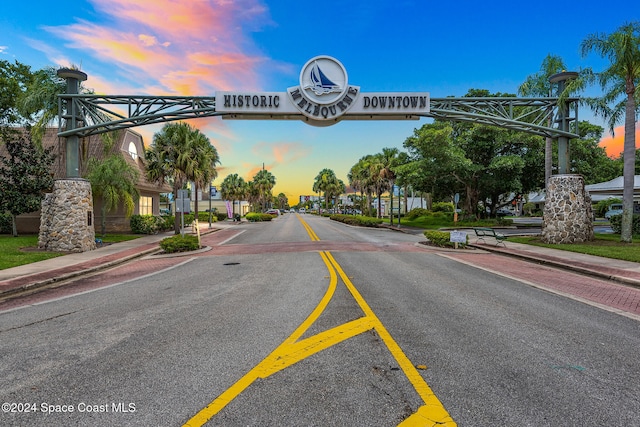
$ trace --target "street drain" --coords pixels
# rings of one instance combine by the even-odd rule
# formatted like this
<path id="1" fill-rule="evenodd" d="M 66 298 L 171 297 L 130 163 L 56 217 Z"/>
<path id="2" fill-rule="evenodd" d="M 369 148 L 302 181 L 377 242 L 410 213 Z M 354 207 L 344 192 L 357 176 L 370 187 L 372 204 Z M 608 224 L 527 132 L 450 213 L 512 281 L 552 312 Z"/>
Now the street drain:
<path id="1" fill-rule="evenodd" d="M 238 265 L 241 263 L 237 262 L 231 262 L 227 263 L 222 264 L 226 266 L 229 265 Z"/>

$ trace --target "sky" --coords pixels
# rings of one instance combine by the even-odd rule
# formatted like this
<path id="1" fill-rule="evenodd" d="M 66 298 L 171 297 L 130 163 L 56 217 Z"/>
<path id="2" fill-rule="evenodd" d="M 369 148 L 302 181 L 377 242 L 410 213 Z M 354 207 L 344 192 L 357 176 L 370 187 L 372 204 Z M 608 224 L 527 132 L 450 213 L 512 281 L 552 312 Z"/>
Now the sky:
<path id="1" fill-rule="evenodd" d="M 309 59 L 319 55 L 331 55 L 345 66 L 350 84 L 360 86 L 361 92 L 429 92 L 431 97 L 462 97 L 471 89 L 485 89 L 493 93 L 517 93 L 518 86 L 529 76 L 538 72 L 546 55 L 559 55 L 573 72 L 589 66 L 598 72 L 608 64 L 594 53 L 582 58 L 579 45 L 589 34 L 613 32 L 629 21 L 640 21 L 640 7 L 637 0 L 617 0 L 608 4 L 593 0 L 519 2 L 498 0 L 485 2 L 469 1 L 446 2 L 427 0 L 326 0 L 318 2 L 291 0 L 69 0 L 53 5 L 49 0 L 5 1 L 0 16 L 0 59 L 28 64 L 35 70 L 49 66 L 77 66 L 89 76 L 84 85 L 99 94 L 215 96 L 216 91 L 282 92 L 299 84 L 300 70 Z M 332 169 L 346 184 L 348 170 L 363 156 L 380 152 L 386 147 L 398 147 L 429 119 L 414 121 L 344 121 L 328 127 L 314 127 L 298 121 L 248 120 L 225 120 L 215 117 L 188 121 L 208 136 L 220 155 L 217 185 L 232 172 L 249 181 L 262 166 L 276 176 L 274 194 L 285 193 L 293 205 L 300 195 L 311 195 L 315 176 L 324 168 Z M 617 156 L 622 150 L 622 126 L 600 141 L 610 155 Z M 148 147 L 162 124 L 133 128 L 142 135 Z M 588 110 L 581 107 L 578 118 L 608 127 Z M 600 89 L 592 87 L 586 95 L 597 96 Z"/>

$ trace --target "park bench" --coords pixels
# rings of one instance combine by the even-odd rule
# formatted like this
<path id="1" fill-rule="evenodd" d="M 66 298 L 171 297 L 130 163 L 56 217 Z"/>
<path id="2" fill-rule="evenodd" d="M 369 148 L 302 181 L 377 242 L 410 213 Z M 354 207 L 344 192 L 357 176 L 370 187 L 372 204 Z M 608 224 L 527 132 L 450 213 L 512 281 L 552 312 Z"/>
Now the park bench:
<path id="1" fill-rule="evenodd" d="M 486 243 L 485 237 L 494 238 L 496 242 L 496 246 L 502 243 L 506 248 L 506 244 L 504 242 L 507 238 L 507 236 L 497 232 L 492 228 L 473 228 L 477 238 L 476 243 L 481 240 Z"/>

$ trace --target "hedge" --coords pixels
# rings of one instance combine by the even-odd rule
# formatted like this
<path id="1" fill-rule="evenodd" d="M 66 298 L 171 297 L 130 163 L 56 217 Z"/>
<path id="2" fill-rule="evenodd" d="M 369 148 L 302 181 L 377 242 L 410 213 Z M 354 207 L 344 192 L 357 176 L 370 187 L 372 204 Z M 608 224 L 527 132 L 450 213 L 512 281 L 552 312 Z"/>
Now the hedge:
<path id="1" fill-rule="evenodd" d="M 622 215 L 614 215 L 609 219 L 610 223 L 612 229 L 615 234 L 621 234 L 621 229 Z M 640 235 L 640 215 L 634 213 L 632 223 L 632 235 Z"/>
<path id="2" fill-rule="evenodd" d="M 434 245 L 441 247 L 455 247 L 455 243 L 450 241 L 450 232 L 445 231 L 428 230 L 424 232 L 425 237 Z M 464 247 L 467 245 L 464 243 L 458 243 L 458 247 Z M 467 233 L 467 244 L 469 238 Z"/>
<path id="3" fill-rule="evenodd" d="M 352 215 L 338 214 L 330 215 L 330 219 L 352 225 L 356 226 L 375 227 L 383 222 L 383 219 L 358 215 L 354 216 Z"/>
<path id="4" fill-rule="evenodd" d="M 171 229 L 173 226 L 173 217 L 164 217 L 149 215 L 132 215 L 130 219 L 130 225 L 131 229 L 134 234 L 155 234 L 164 229 L 165 231 L 168 218 L 172 218 L 171 223 Z"/>
<path id="5" fill-rule="evenodd" d="M 261 213 L 251 212 L 247 214 L 245 218 L 250 222 L 253 222 L 270 221 L 276 216 L 273 215 Z"/>
<path id="6" fill-rule="evenodd" d="M 196 236 L 188 234 L 183 235 L 185 236 L 179 235 L 172 236 L 164 239 L 160 242 L 160 247 L 167 253 L 183 252 L 195 250 L 199 249 L 198 239 Z"/>

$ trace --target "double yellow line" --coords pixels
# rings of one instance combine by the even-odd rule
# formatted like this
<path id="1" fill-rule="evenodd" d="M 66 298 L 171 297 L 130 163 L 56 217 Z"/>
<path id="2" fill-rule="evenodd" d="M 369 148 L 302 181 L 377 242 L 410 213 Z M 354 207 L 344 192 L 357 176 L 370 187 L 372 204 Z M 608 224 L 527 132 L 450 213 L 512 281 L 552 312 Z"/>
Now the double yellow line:
<path id="1" fill-rule="evenodd" d="M 300 326 L 281 344 L 261 362 L 187 422 L 184 426 L 202 426 L 256 380 L 260 378 L 265 378 L 327 348 L 372 329 L 377 332 L 425 404 L 400 425 L 404 427 L 417 426 L 452 426 L 456 425 L 433 392 L 369 306 L 329 251 L 321 251 L 320 255 L 328 270 L 330 279 L 328 288 L 320 302 Z M 300 338 L 324 311 L 335 292 L 338 281 L 339 276 L 364 313 L 363 317 L 346 323 L 302 340 Z M 319 237 L 299 215 L 298 218 L 308 233 L 312 241 L 320 241 Z"/>

